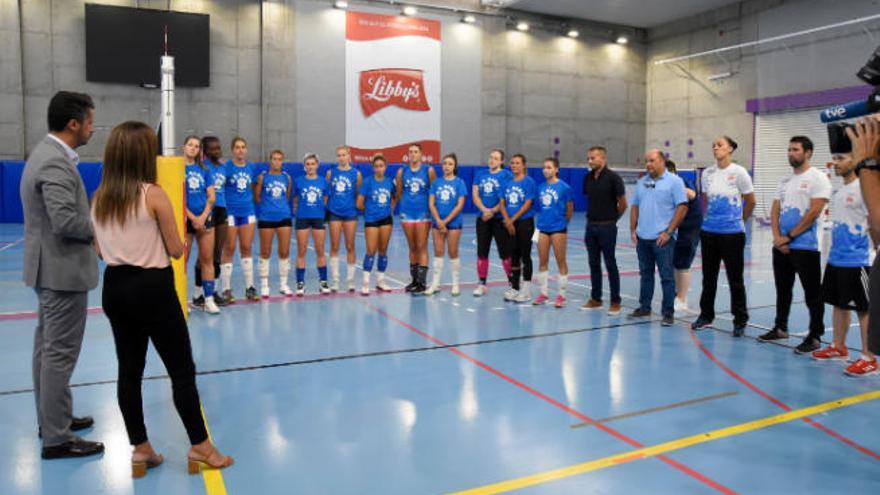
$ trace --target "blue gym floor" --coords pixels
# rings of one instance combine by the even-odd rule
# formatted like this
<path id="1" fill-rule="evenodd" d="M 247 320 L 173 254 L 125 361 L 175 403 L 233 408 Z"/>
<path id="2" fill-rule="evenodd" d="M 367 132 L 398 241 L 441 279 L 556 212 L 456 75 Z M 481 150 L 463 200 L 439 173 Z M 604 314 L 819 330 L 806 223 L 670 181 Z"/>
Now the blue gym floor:
<path id="1" fill-rule="evenodd" d="M 550 471 L 555 475 L 494 488 L 541 494 L 596 493 L 876 493 L 880 488 L 880 402 L 872 399 L 825 409 L 814 415 L 759 428 L 739 426 L 748 422 L 879 390 L 880 376 L 857 379 L 842 375 L 843 363 L 819 363 L 791 352 L 800 336 L 783 345 L 758 343 L 755 337 L 773 325 L 775 296 L 771 265 L 769 228 L 754 226 L 749 235 L 746 272 L 751 320 L 746 339 L 732 338 L 727 287 L 722 273 L 717 303 L 716 329 L 692 334 L 688 324 L 695 315 L 677 314 L 677 325 L 662 329 L 657 317 L 641 321 L 580 310 L 590 286 L 583 236 L 584 218 L 577 213 L 571 225 L 568 257 L 571 274 L 568 307 L 561 309 L 504 303 L 501 295 L 506 283 L 497 261 L 490 270 L 492 285 L 488 298 L 471 297 L 475 272 L 475 231 L 466 227 L 462 240 L 462 296 L 452 299 L 447 289 L 432 297 L 412 297 L 399 290 L 389 294 L 319 296 L 311 250 L 306 298 L 231 305 L 217 317 L 194 311 L 189 320 L 203 407 L 212 437 L 237 463 L 221 475 L 228 494 L 429 494 L 468 490 Z M 172 404 L 170 386 L 158 357 L 150 350 L 144 385 L 146 419 L 152 442 L 167 462 L 137 482 L 130 479 L 130 451 L 115 397 L 116 360 L 108 320 L 97 309 L 89 316 L 82 354 L 73 377 L 76 414 L 95 416 L 96 426 L 83 436 L 106 443 L 104 457 L 41 462 L 34 415 L 30 362 L 36 304 L 34 294 L 21 283 L 22 226 L 0 225 L 0 484 L 3 493 L 223 493 L 200 477 L 186 475 L 187 439 Z M 620 224 L 618 255 L 626 313 L 633 308 L 638 292 L 637 262 L 624 219 Z M 676 443 L 661 456 L 623 456 L 583 471 L 553 471 L 720 429 L 731 434 L 705 437 L 694 445 Z M 398 223 L 391 241 L 389 275 L 395 288 L 408 276 L 406 244 Z M 806 332 L 807 312 L 798 286 L 790 326 L 794 334 Z M 696 308 L 701 285 L 700 258 L 695 259 L 689 306 Z M 847 340 L 854 360 L 861 346 L 855 326 Z M 232 280 L 240 299 L 244 288 L 238 263 Z M 90 293 L 90 307 L 100 307 L 100 288 Z M 363 254 L 363 236 L 358 230 L 358 263 Z M 271 282 L 277 291 L 276 265 L 273 260 Z"/>

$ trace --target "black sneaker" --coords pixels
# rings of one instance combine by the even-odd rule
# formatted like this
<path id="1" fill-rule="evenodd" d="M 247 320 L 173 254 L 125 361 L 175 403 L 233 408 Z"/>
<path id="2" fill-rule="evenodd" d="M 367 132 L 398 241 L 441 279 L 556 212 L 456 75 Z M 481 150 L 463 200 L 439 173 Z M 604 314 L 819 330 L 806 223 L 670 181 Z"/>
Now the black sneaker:
<path id="1" fill-rule="evenodd" d="M 794 352 L 798 354 L 808 354 L 820 349 L 820 340 L 807 336 L 802 342 L 802 343 L 795 347 Z"/>
<path id="2" fill-rule="evenodd" d="M 744 322 L 734 322 L 733 336 L 736 337 L 742 337 L 745 335 L 746 323 Z"/>
<path id="3" fill-rule="evenodd" d="M 411 292 L 412 295 L 424 295 L 425 292 L 427 288 L 426 286 L 418 282 Z"/>
<path id="4" fill-rule="evenodd" d="M 667 327 L 671 326 L 675 323 L 674 316 L 672 315 L 664 315 L 661 322 L 661 326 Z"/>
<path id="5" fill-rule="evenodd" d="M 419 285 L 417 281 L 413 280 L 412 282 L 405 287 L 405 292 L 410 293 L 408 292 L 413 292 Z"/>
<path id="6" fill-rule="evenodd" d="M 260 300 L 260 296 L 259 296 L 255 287 L 251 286 L 246 289 L 245 294 L 246 299 L 252 301 L 256 301 Z"/>
<path id="7" fill-rule="evenodd" d="M 759 341 L 769 342 L 772 341 L 785 340 L 789 338 L 789 335 L 787 331 L 778 327 L 774 327 L 773 329 L 758 337 Z"/>
<path id="8" fill-rule="evenodd" d="M 651 311 L 648 309 L 644 309 L 640 308 L 631 312 L 628 316 L 630 318 L 637 318 L 646 317 L 651 315 Z"/>
<path id="9" fill-rule="evenodd" d="M 701 315 L 691 324 L 691 329 L 697 331 L 702 330 L 711 326 L 713 321 L 713 320 L 707 318 Z"/>
<path id="10" fill-rule="evenodd" d="M 223 291 L 222 296 L 225 301 L 226 301 L 226 305 L 230 305 L 235 303 L 235 299 L 230 289 L 227 289 Z"/>
<path id="11" fill-rule="evenodd" d="M 215 304 L 219 307 L 224 307 L 229 305 L 230 301 L 223 296 L 224 295 L 218 292 L 214 294 L 214 298 Z"/>
<path id="12" fill-rule="evenodd" d="M 203 308 L 205 304 L 205 300 L 204 296 L 200 296 L 198 297 L 194 297 L 192 300 L 192 305 L 197 308 Z"/>

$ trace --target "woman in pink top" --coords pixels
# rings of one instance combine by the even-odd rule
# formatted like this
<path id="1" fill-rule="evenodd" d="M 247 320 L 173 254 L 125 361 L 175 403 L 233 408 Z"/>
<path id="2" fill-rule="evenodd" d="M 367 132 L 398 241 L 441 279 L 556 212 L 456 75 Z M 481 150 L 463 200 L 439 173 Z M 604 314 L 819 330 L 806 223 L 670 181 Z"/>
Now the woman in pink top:
<path id="1" fill-rule="evenodd" d="M 112 129 L 105 151 L 101 186 L 95 192 L 92 208 L 97 253 L 108 265 L 104 275 L 102 306 L 112 326 L 118 361 L 118 400 L 130 442 L 134 447 L 132 458 L 132 477 L 145 476 L 146 470 L 162 463 L 164 458 L 154 451 L 148 439 L 144 423 L 141 386 L 148 344 L 151 340 L 171 378 L 174 403 L 187 431 L 192 447 L 188 452 L 189 472 L 194 475 L 204 466 L 223 468 L 231 465 L 234 460 L 221 454 L 210 442 L 202 416 L 187 325 L 176 292 L 169 257 L 180 258 L 184 250 L 171 204 L 165 192 L 156 183 L 157 136 L 147 125 L 139 122 L 126 122 Z"/>

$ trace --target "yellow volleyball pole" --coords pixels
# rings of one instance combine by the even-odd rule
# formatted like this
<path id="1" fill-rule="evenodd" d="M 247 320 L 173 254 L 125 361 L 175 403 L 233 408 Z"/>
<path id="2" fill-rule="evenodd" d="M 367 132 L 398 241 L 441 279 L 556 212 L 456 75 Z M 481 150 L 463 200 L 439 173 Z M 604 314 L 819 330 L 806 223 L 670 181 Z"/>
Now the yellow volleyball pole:
<path id="1" fill-rule="evenodd" d="M 157 161 L 157 181 L 169 197 L 173 207 L 178 229 L 182 241 L 185 234 L 185 191 L 184 187 L 185 177 L 185 162 L 183 157 L 177 156 L 158 156 Z M 188 315 L 187 273 L 185 260 L 185 256 L 178 259 L 172 259 L 172 266 L 178 298 L 185 316 Z"/>

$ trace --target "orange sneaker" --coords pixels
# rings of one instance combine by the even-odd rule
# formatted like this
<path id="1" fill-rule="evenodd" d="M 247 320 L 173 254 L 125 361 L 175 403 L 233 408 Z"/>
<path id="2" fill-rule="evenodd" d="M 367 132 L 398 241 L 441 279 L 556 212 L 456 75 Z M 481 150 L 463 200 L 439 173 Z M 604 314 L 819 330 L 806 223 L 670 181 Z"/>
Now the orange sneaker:
<path id="1" fill-rule="evenodd" d="M 866 376 L 873 375 L 878 373 L 878 363 L 876 359 L 869 361 L 863 358 L 862 357 L 848 366 L 844 371 L 844 373 L 850 376 Z"/>
<path id="2" fill-rule="evenodd" d="M 581 309 L 588 310 L 602 309 L 602 302 L 591 298 L 586 303 L 581 306 Z"/>
<path id="3" fill-rule="evenodd" d="M 842 349 L 837 349 L 834 345 L 830 345 L 825 348 L 812 353 L 812 359 L 823 361 L 826 360 L 847 360 L 848 356 L 848 351 L 846 348 Z"/>

